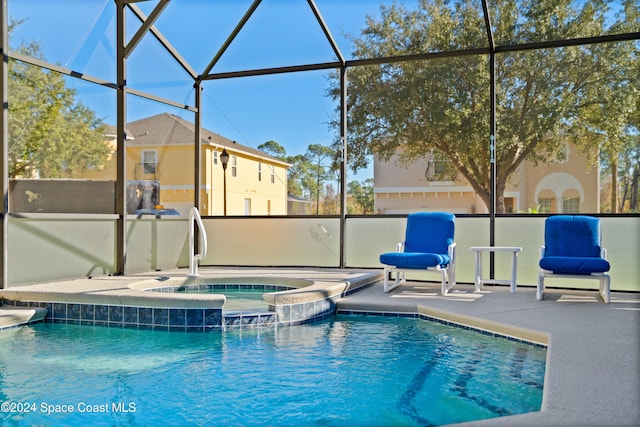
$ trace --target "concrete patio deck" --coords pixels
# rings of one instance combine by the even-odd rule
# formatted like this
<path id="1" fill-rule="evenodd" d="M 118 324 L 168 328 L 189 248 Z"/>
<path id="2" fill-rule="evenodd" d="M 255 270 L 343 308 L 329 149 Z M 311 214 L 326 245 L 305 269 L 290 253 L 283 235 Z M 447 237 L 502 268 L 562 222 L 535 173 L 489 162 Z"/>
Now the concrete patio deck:
<path id="1" fill-rule="evenodd" d="M 457 285 L 448 297 L 439 294 L 440 283 L 409 282 L 388 293 L 384 293 L 382 283 L 377 283 L 339 300 L 337 306 L 339 311 L 390 312 L 424 313 L 469 323 L 473 326 L 484 328 L 497 328 L 501 332 L 548 342 L 547 362 L 542 410 L 538 412 L 466 423 L 465 426 L 640 426 L 640 294 L 611 292 L 611 304 L 604 304 L 597 298 L 597 292 L 577 292 L 548 288 L 543 301 L 536 301 L 535 288 L 519 286 L 516 293 L 510 293 L 507 286 L 485 286 L 484 291 L 478 294 L 473 293 L 473 285 Z M 154 276 L 151 274 L 87 279 L 17 287 L 0 292 L 0 296 L 24 292 L 52 292 L 69 295 L 92 293 L 116 294 L 129 288 L 130 283 Z M 362 271 L 311 269 L 267 269 L 201 268 L 199 273 L 212 277 L 237 277 L 252 276 L 304 278 L 326 281 L 345 281 L 368 274 Z M 185 275 L 185 269 L 160 272 L 154 275 Z M 5 317 L 0 309 L 0 322 Z"/>

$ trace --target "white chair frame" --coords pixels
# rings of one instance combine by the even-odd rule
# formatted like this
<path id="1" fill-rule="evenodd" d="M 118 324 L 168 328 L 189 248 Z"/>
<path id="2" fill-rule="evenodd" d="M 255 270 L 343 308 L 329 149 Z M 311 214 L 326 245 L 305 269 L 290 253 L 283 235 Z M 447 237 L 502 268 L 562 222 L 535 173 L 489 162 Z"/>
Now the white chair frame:
<path id="1" fill-rule="evenodd" d="M 544 280 L 547 277 L 578 279 L 594 279 L 599 280 L 599 293 L 604 303 L 610 303 L 610 277 L 607 272 L 601 273 L 592 273 L 589 275 L 579 275 L 555 274 L 551 271 L 540 269 L 538 276 L 538 280 L 536 296 L 538 301 L 543 300 L 545 287 Z M 601 247 L 601 258 L 606 259 L 606 250 Z M 544 257 L 545 246 L 543 245 L 540 251 L 540 258 Z"/>
<path id="2" fill-rule="evenodd" d="M 455 277 L 456 245 L 455 242 L 448 245 L 448 254 L 450 261 L 446 268 L 440 266 L 430 267 L 425 269 L 415 268 L 398 268 L 394 266 L 385 265 L 384 270 L 384 293 L 388 292 L 406 282 L 406 272 L 435 272 L 441 274 L 441 293 L 446 296 L 456 283 Z M 397 243 L 397 252 L 404 252 L 404 242 Z M 396 276 L 394 282 L 389 282 L 393 272 L 395 272 Z"/>

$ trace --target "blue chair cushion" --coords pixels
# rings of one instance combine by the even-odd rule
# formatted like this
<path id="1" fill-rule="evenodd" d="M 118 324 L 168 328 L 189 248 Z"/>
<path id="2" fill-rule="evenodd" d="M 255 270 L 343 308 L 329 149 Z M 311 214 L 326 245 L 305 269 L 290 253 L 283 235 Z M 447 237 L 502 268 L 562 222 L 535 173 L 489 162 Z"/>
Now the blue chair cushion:
<path id="1" fill-rule="evenodd" d="M 453 242 L 455 230 L 455 215 L 450 213 L 442 212 L 419 212 L 408 215 L 405 236 L 405 252 L 437 254 L 447 254 L 449 245 Z"/>
<path id="2" fill-rule="evenodd" d="M 548 256 L 540 259 L 539 264 L 540 267 L 545 270 L 551 271 L 555 274 L 586 275 L 593 273 L 600 273 L 610 271 L 610 265 L 608 261 L 599 257 L 572 257 Z"/>
<path id="3" fill-rule="evenodd" d="M 429 267 L 441 266 L 445 267 L 450 261 L 449 256 L 444 254 L 428 253 L 404 252 L 388 252 L 380 255 L 380 261 L 382 264 L 394 266 L 398 268 L 419 269 L 425 269 Z"/>
<path id="4" fill-rule="evenodd" d="M 560 215 L 547 218 L 545 222 L 545 257 L 557 256 L 562 257 L 600 257 L 601 251 L 600 241 L 601 235 L 600 221 L 599 218 L 581 215 Z"/>

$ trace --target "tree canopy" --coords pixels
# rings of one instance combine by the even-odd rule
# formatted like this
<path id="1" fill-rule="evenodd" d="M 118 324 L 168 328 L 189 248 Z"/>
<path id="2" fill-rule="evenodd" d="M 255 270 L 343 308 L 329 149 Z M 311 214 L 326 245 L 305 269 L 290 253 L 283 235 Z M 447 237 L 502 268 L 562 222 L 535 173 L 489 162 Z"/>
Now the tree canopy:
<path id="1" fill-rule="evenodd" d="M 373 213 L 374 208 L 373 185 L 373 179 L 369 178 L 362 183 L 358 181 L 350 181 L 348 184 L 348 193 L 352 202 L 350 206 L 348 206 L 348 212 L 354 214 L 369 214 Z"/>
<path id="2" fill-rule="evenodd" d="M 598 150 L 609 157 L 616 156 L 623 147 L 638 106 L 638 44 L 633 42 L 619 42 L 496 53 L 496 194 L 497 212 L 504 212 L 504 192 L 509 178 L 524 161 L 549 162 L 563 155 L 563 141 L 572 141 L 596 163 Z M 355 171 L 366 166 L 372 154 L 386 161 L 396 154 L 402 162 L 411 162 L 428 155 L 445 156 L 489 207 L 490 196 L 490 76 L 488 55 L 468 55 L 355 67 L 348 70 L 348 137 L 350 166 Z M 353 37 L 355 58 L 388 57 L 419 52 L 451 51 L 487 45 L 487 34 L 481 8 L 473 0 L 422 0 L 414 11 L 401 5 L 381 6 L 380 19 L 368 18 L 367 26 L 358 37 Z M 524 43 L 543 40 L 563 40 L 584 34 L 601 35 L 609 31 L 624 32 L 639 26 L 638 2 L 626 0 L 622 15 L 611 17 L 608 1 L 577 2 L 570 0 L 547 0 L 529 1 L 495 0 L 491 2 L 493 29 L 503 43 Z M 330 94 L 336 99 L 339 95 L 338 87 L 331 87 Z"/>

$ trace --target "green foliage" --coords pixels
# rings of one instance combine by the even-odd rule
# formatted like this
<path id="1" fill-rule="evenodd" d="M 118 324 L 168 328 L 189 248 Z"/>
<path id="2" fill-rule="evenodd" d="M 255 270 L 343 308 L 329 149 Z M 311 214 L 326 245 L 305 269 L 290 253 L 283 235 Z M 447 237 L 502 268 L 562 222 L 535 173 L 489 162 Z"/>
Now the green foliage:
<path id="1" fill-rule="evenodd" d="M 281 146 L 278 142 L 271 140 L 258 146 L 257 148 L 262 151 L 274 157 L 278 158 L 282 160 L 286 154 L 285 148 Z"/>
<path id="2" fill-rule="evenodd" d="M 93 111 L 75 100 L 76 92 L 67 86 L 63 76 L 23 62 L 10 60 L 8 77 L 9 99 L 9 177 L 31 177 L 36 175 L 42 178 L 73 177 L 79 176 L 88 169 L 100 169 L 107 163 L 111 149 L 105 144 L 104 127 Z M 36 43 L 20 46 L 19 52 L 38 58 L 40 50 Z"/>
<path id="3" fill-rule="evenodd" d="M 289 194 L 301 198 L 310 198 L 311 191 L 309 187 L 314 181 L 312 173 L 313 168 L 308 159 L 303 155 L 288 156 L 285 148 L 281 146 L 278 142 L 271 140 L 256 147 L 262 151 L 291 165 L 288 170 L 287 182 Z"/>
<path id="4" fill-rule="evenodd" d="M 611 156 L 621 152 L 629 125 L 638 117 L 638 44 L 630 42 L 622 42 L 500 53 L 496 55 L 497 146 L 496 198 L 499 212 L 504 212 L 503 194 L 509 178 L 524 161 L 550 162 L 562 155 L 562 140 L 575 142 L 596 163 L 598 150 Z M 372 154 L 386 161 L 396 154 L 404 164 L 417 160 L 433 150 L 446 156 L 488 206 L 490 198 L 490 80 L 488 55 L 471 55 L 416 61 L 398 62 L 350 68 L 348 72 L 348 119 L 350 168 L 356 171 L 366 166 Z M 398 4 L 381 7 L 380 20 L 369 19 L 367 28 L 354 40 L 354 58 L 386 57 L 423 52 L 447 51 L 487 46 L 487 36 L 481 9 L 475 0 L 422 0 L 415 11 Z M 638 28 L 638 2 L 625 1 L 625 12 L 611 23 L 607 1 L 577 2 L 569 0 L 547 0 L 529 1 L 493 0 L 490 7 L 496 38 L 500 44 L 524 43 L 599 35 L 612 31 L 623 32 Z M 330 96 L 339 97 L 339 87 L 331 87 Z M 336 119 L 332 124 L 336 128 L 340 122 Z"/>
<path id="5" fill-rule="evenodd" d="M 353 214 L 369 214 L 373 213 L 374 205 L 373 179 L 369 178 L 363 182 L 355 181 L 350 181 L 348 185 L 348 192 L 349 198 L 348 209 L 348 213 Z"/>
<path id="6" fill-rule="evenodd" d="M 275 141 L 268 141 L 256 147 L 260 150 L 290 164 L 287 181 L 290 195 L 314 201 L 313 208 L 307 213 L 322 214 L 336 214 L 339 210 L 338 194 L 331 181 L 337 179 L 336 170 L 336 152 L 330 147 L 314 144 L 309 145 L 305 153 L 292 156 L 288 156 L 284 147 Z M 353 214 L 362 214 L 373 213 L 373 179 L 368 179 L 363 183 L 353 181 L 349 182 L 348 189 L 347 212 Z"/>

